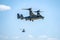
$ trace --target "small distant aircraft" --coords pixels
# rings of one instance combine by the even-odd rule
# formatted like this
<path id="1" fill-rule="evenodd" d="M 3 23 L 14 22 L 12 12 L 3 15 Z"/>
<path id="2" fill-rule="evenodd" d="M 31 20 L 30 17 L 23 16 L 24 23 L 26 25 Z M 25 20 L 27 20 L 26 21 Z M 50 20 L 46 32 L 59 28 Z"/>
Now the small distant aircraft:
<path id="1" fill-rule="evenodd" d="M 25 32 L 25 29 L 23 29 L 22 32 Z"/>
<path id="2" fill-rule="evenodd" d="M 37 13 L 37 15 L 34 14 L 32 10 L 32 8 L 27 8 L 29 9 L 22 9 L 25 10 L 29 10 L 29 16 L 25 17 L 23 17 L 22 13 L 21 16 L 18 12 L 17 15 L 18 20 L 19 19 L 23 19 L 33 21 L 39 19 L 43 19 L 45 18 L 41 15 L 40 14 L 41 11 L 39 10 L 35 11 L 33 11 Z"/>

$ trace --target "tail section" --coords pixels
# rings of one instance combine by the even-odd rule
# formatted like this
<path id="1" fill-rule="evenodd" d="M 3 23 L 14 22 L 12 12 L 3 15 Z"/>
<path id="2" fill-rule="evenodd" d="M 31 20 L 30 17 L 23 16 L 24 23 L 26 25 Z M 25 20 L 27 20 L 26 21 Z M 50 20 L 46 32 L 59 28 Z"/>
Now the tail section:
<path id="1" fill-rule="evenodd" d="M 17 15 L 18 20 L 20 17 L 19 12 Z"/>
<path id="2" fill-rule="evenodd" d="M 19 19 L 23 19 L 23 15 L 21 14 L 20 16 L 18 12 L 17 17 Z"/>

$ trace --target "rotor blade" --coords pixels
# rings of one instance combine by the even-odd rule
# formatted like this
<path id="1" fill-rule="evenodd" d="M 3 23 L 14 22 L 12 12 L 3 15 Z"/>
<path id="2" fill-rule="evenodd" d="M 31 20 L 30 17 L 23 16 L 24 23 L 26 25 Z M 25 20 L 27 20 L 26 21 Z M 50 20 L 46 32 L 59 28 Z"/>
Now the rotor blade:
<path id="1" fill-rule="evenodd" d="M 29 10 L 33 8 L 31 8 L 24 8 L 21 10 Z"/>
<path id="2" fill-rule="evenodd" d="M 29 10 L 27 9 L 21 9 L 24 10 Z"/>
<path id="3" fill-rule="evenodd" d="M 40 9 L 37 11 L 41 12 L 45 12 L 40 10 Z"/>
<path id="4" fill-rule="evenodd" d="M 33 11 L 36 12 L 43 12 L 45 11 L 36 10 L 38 11 Z"/>

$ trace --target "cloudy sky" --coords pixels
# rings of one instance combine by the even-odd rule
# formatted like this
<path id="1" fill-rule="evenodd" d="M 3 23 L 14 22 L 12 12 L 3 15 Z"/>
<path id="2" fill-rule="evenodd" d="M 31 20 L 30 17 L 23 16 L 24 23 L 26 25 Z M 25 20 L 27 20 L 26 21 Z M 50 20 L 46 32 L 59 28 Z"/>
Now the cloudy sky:
<path id="1" fill-rule="evenodd" d="M 60 40 L 60 0 L 0 0 L 0 40 Z M 39 18 L 39 20 L 35 20 L 34 22 L 23 20 L 17 19 L 17 13 L 23 14 L 23 16 L 27 16 L 30 14 L 26 11 L 22 10 L 24 8 L 30 8 L 31 6 L 32 10 L 36 10 L 41 9 L 43 11 L 45 11 L 40 14 L 43 15 L 45 17 L 44 20 L 40 20 Z M 23 28 L 27 31 L 25 33 L 21 32 Z"/>

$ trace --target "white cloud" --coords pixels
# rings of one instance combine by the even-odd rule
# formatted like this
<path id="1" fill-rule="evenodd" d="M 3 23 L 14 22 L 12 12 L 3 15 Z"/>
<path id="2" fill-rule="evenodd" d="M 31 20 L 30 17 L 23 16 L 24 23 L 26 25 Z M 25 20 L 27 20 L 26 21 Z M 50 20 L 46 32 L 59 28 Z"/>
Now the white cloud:
<path id="1" fill-rule="evenodd" d="M 16 40 L 17 39 L 20 37 L 16 36 Z"/>
<path id="2" fill-rule="evenodd" d="M 58 40 L 58 38 L 55 38 L 51 37 L 53 38 L 46 36 L 48 35 L 41 35 L 36 39 L 41 40 Z"/>
<path id="3" fill-rule="evenodd" d="M 46 35 L 41 35 L 36 39 L 41 40 L 47 40 L 48 36 Z"/>
<path id="4" fill-rule="evenodd" d="M 5 39 L 9 39 L 9 38 L 17 40 L 18 39 L 23 39 L 24 38 L 26 40 L 60 40 L 58 38 L 48 37 L 47 35 L 43 35 L 37 36 L 36 37 L 30 34 L 29 35 L 25 37 L 26 36 L 15 36 L 11 37 L 0 35 L 0 38 Z"/>
<path id="5" fill-rule="evenodd" d="M 9 6 L 0 4 L 0 11 L 10 10 L 12 8 Z"/>
<path id="6" fill-rule="evenodd" d="M 59 40 L 56 38 L 49 38 L 46 40 Z"/>
<path id="7" fill-rule="evenodd" d="M 17 36 L 13 36 L 15 37 L 12 37 L 12 39 L 19 39 L 21 37 Z"/>
<path id="8" fill-rule="evenodd" d="M 48 38 L 48 36 L 46 35 L 43 35 L 39 36 L 39 38 Z"/>
<path id="9" fill-rule="evenodd" d="M 29 38 L 33 38 L 33 37 L 30 33 L 28 36 Z"/>
<path id="10" fill-rule="evenodd" d="M 32 36 L 34 35 L 29 34 L 29 36 L 28 34 L 29 40 L 58 40 L 58 38 L 53 38 L 52 36 L 52 38 L 46 35 L 41 35 L 37 37 Z"/>

